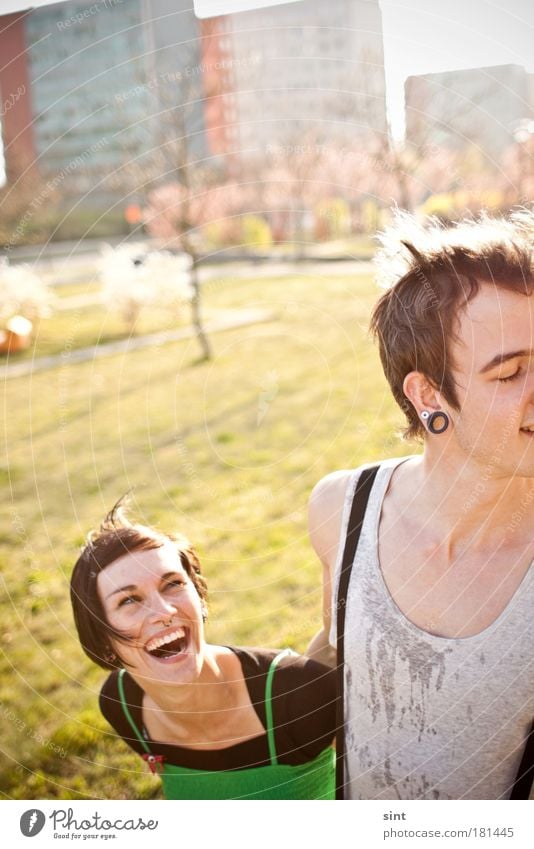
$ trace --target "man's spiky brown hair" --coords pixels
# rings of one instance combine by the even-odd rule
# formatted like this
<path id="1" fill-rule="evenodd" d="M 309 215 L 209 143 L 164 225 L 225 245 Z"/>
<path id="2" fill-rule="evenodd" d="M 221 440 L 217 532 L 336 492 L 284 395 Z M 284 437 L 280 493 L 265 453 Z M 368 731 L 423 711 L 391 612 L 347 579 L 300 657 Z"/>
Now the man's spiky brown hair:
<path id="1" fill-rule="evenodd" d="M 375 259 L 379 285 L 386 289 L 372 312 L 371 329 L 378 341 L 382 366 L 396 401 L 404 412 L 408 423 L 404 433 L 405 438 L 422 437 L 425 431 L 415 409 L 403 392 L 404 378 L 412 371 L 422 372 L 454 409 L 459 409 L 450 345 L 457 337 L 459 315 L 468 302 L 477 294 L 483 283 L 529 296 L 533 289 L 534 210 L 521 209 L 505 217 L 494 217 L 484 214 L 447 225 L 434 218 L 421 222 L 405 212 L 396 212 L 394 223 L 379 236 L 381 247 Z"/>

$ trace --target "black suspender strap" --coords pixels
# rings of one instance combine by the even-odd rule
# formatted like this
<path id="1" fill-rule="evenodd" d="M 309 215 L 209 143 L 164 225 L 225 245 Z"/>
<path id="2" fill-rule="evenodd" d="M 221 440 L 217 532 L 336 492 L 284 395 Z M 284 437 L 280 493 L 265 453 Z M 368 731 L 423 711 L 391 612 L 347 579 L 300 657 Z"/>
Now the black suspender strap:
<path id="1" fill-rule="evenodd" d="M 510 799 L 521 800 L 528 800 L 534 779 L 534 721 L 533 721 L 526 743 L 522 758 L 511 794 Z"/>
<path id="2" fill-rule="evenodd" d="M 344 716 L 344 641 L 346 602 L 352 568 L 359 540 L 370 492 L 379 467 L 376 465 L 363 471 L 360 475 L 354 495 L 348 525 L 340 575 L 336 606 L 337 614 L 337 659 L 336 738 L 336 799 L 344 799 L 345 749 Z"/>

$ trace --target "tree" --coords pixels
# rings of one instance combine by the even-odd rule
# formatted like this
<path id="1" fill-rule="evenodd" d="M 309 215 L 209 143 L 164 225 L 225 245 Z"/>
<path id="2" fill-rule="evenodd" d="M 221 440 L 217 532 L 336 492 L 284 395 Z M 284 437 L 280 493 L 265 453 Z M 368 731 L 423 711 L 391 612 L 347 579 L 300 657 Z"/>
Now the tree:
<path id="1" fill-rule="evenodd" d="M 525 120 L 520 123 L 514 134 L 515 141 L 504 151 L 502 173 L 500 183 L 505 198 L 509 206 L 531 201 L 534 195 L 534 121 Z"/>
<path id="2" fill-rule="evenodd" d="M 210 41 L 205 45 L 202 55 L 203 63 L 199 64 L 198 39 L 181 43 L 179 53 L 173 54 L 173 60 L 178 59 L 180 70 L 165 71 L 164 57 L 157 63 L 161 73 L 156 74 L 154 63 L 149 63 L 139 70 L 139 85 L 133 89 L 134 95 L 148 105 L 148 113 L 136 122 L 138 133 L 129 132 L 126 137 L 124 165 L 112 175 L 110 182 L 114 189 L 120 189 L 129 201 L 139 202 L 144 209 L 143 222 L 151 236 L 156 234 L 168 249 L 186 251 L 192 258 L 190 276 L 193 293 L 191 300 L 192 322 L 204 359 L 210 359 L 212 355 L 211 345 L 203 325 L 201 305 L 201 288 L 198 271 L 200 257 L 198 227 L 206 218 L 206 210 L 198 210 L 204 196 L 224 179 L 224 164 L 206 155 L 203 110 L 207 101 L 219 95 L 217 75 L 206 78 L 201 64 L 210 65 Z M 130 93 L 124 92 L 117 108 L 123 107 L 125 114 L 132 109 Z"/>
<path id="3" fill-rule="evenodd" d="M 100 277 L 103 284 L 103 298 L 111 309 L 118 310 L 122 315 L 130 334 L 134 332 L 137 320 L 143 307 L 150 305 L 161 306 L 171 306 L 190 301 L 193 295 L 190 272 L 191 260 L 187 254 L 178 255 L 162 251 L 145 251 L 142 246 L 133 244 L 114 248 L 106 245 L 99 264 Z"/>
<path id="4" fill-rule="evenodd" d="M 54 298 L 48 287 L 29 265 L 23 264 L 11 266 L 5 258 L 0 258 L 0 319 L 5 320 L 17 315 L 22 316 L 32 321 L 39 317 L 49 315 L 54 304 Z"/>
<path id="5" fill-rule="evenodd" d="M 314 209 L 319 202 L 331 196 L 331 189 L 328 184 L 328 177 L 323 174 L 322 165 L 325 155 L 325 147 L 313 129 L 288 139 L 286 144 L 270 145 L 263 167 L 260 172 L 261 181 L 258 185 L 261 206 L 273 221 L 275 230 L 280 237 L 294 240 L 296 244 L 296 257 L 302 256 L 304 243 L 313 221 Z"/>

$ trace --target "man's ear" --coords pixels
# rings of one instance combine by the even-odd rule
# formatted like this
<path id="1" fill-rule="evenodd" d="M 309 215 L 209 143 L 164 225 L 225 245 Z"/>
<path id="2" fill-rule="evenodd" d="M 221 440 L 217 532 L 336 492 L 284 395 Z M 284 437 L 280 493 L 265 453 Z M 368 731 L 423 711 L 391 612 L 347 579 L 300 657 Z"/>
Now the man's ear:
<path id="1" fill-rule="evenodd" d="M 405 395 L 414 407 L 420 419 L 422 411 L 426 410 L 430 413 L 443 409 L 440 399 L 439 393 L 424 374 L 417 371 L 412 371 L 406 375 L 403 384 L 403 390 Z"/>

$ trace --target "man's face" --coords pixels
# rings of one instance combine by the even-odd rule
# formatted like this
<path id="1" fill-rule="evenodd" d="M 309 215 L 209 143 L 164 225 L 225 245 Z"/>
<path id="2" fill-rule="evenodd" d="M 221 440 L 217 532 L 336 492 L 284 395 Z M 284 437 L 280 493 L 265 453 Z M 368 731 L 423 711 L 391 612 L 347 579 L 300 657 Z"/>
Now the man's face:
<path id="1" fill-rule="evenodd" d="M 534 298 L 498 289 L 492 284 L 484 284 L 460 316 L 459 340 L 451 346 L 460 412 L 451 411 L 454 419 L 454 437 L 457 447 L 480 465 L 491 477 L 534 476 Z"/>

